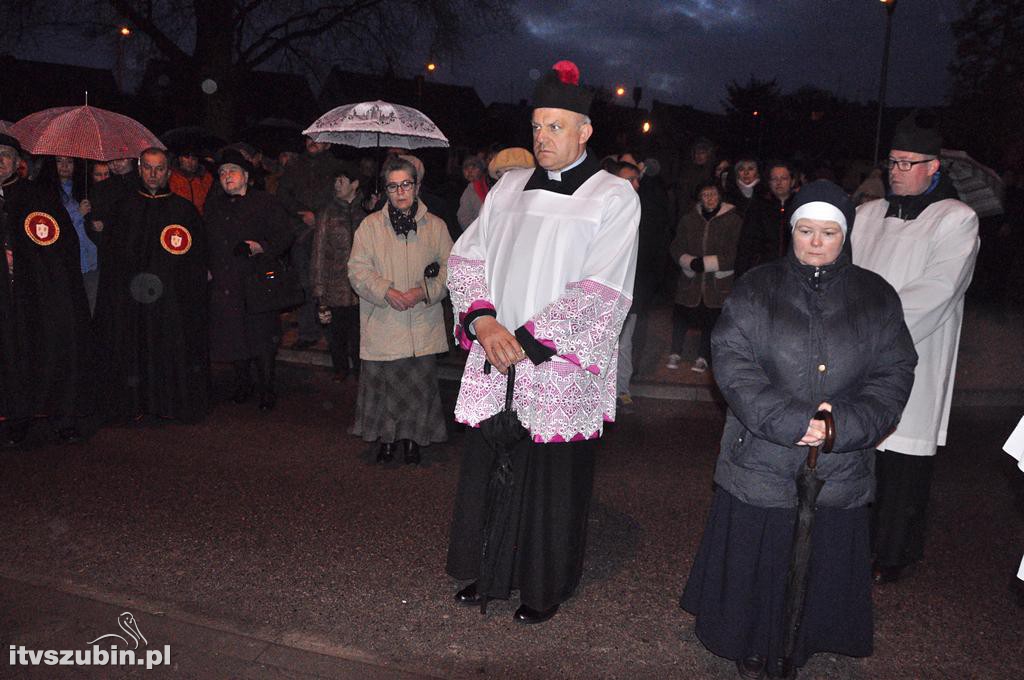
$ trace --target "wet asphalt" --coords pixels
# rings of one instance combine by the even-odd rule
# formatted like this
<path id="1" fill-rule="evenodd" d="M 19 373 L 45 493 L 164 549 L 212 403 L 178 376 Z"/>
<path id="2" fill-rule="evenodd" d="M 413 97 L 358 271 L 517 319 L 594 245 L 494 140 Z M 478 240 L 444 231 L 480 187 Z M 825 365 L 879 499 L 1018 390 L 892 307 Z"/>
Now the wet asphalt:
<path id="1" fill-rule="evenodd" d="M 464 435 L 452 426 L 450 442 L 425 448 L 422 466 L 374 463 L 375 448 L 348 434 L 355 398 L 355 383 L 334 384 L 324 369 L 281 366 L 278 409 L 261 415 L 254 404 L 221 403 L 203 424 L 192 426 L 147 422 L 101 429 L 84 445 L 56 446 L 40 427 L 30 447 L 0 453 L 0 652 L 50 628 L 47 641 L 61 643 L 61 626 L 78 631 L 99 601 L 115 609 L 137 607 L 140 624 L 171 637 L 175 622 L 197 622 L 244 639 L 272 640 L 283 649 L 313 650 L 342 665 L 267 665 L 243 671 L 226 664 L 216 645 L 180 635 L 179 663 L 123 677 L 372 677 L 617 678 L 733 678 L 734 665 L 707 652 L 692 633 L 693 618 L 676 606 L 710 507 L 712 469 L 724 415 L 718 404 L 636 398 L 635 410 L 610 428 L 599 455 L 585 571 L 580 590 L 549 623 L 527 628 L 511 621 L 518 601 L 492 603 L 487 617 L 450 601 L 458 585 L 443 573 L 448 525 Z M 911 579 L 876 589 L 875 655 L 862 660 L 820 653 L 803 669 L 800 678 L 1020 678 L 1023 674 L 1024 607 L 1016 571 L 1024 551 L 1024 475 L 999 447 L 1021 415 L 1019 407 L 954 406 L 949 444 L 937 459 L 927 557 Z M 3 658 L 0 677 L 121 677 L 108 670 L 61 668 L 27 674 Z M 455 385 L 444 382 L 444 399 L 452 405 Z"/>

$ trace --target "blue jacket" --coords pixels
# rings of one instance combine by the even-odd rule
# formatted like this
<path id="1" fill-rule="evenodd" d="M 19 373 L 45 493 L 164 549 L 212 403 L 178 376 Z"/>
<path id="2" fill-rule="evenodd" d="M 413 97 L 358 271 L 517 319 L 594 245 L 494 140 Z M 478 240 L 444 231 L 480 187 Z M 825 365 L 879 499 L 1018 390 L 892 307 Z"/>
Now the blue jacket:
<path id="1" fill-rule="evenodd" d="M 793 254 L 749 271 L 735 286 L 711 337 L 715 378 L 729 406 L 714 482 L 742 501 L 760 507 L 794 507 L 797 502 L 795 480 L 809 449 L 798 445 L 821 401 L 832 403 L 836 429 L 834 452 L 819 456 L 818 476 L 826 481 L 818 499 L 819 505 L 841 508 L 862 507 L 874 498 L 874 446 L 896 426 L 911 390 L 917 358 L 896 291 L 878 275 L 851 264 L 849 239 L 836 263 L 820 268 L 801 264 Z"/>

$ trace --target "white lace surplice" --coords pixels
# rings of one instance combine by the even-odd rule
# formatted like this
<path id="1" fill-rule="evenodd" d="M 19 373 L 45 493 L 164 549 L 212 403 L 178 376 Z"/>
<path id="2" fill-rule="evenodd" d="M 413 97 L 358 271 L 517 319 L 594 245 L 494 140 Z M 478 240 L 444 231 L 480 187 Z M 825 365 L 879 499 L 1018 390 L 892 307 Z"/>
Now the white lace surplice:
<path id="1" fill-rule="evenodd" d="M 470 345 L 460 323 L 468 312 L 481 308 L 494 308 L 498 321 L 511 331 L 523 326 L 540 342 L 554 351 L 556 356 L 536 366 L 527 360 L 517 364 L 514 407 L 536 442 L 570 441 L 600 437 L 604 422 L 614 420 L 617 337 L 630 306 L 635 273 L 640 206 L 636 193 L 626 182 L 602 171 L 589 178 L 571 197 L 542 190 L 523 191 L 532 171 L 509 171 L 489 193 L 480 214 L 455 245 L 449 263 L 449 288 L 459 324 L 455 337 L 470 350 L 455 411 L 456 419 L 473 427 L 502 408 L 507 378 L 496 371 L 484 375 L 484 351 L 477 341 Z"/>

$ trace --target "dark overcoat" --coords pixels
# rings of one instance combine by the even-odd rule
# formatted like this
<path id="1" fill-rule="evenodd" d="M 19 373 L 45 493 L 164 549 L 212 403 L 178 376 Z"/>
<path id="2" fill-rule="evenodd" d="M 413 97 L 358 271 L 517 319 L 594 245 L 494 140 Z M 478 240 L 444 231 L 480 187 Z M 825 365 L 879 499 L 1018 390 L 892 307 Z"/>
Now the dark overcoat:
<path id="1" fill-rule="evenodd" d="M 294 238 L 285 209 L 272 195 L 250 188 L 244 196 L 229 196 L 222 192 L 210 197 L 205 207 L 209 269 L 212 274 L 210 300 L 210 354 L 213 361 L 232 361 L 250 359 L 274 351 L 280 336 L 279 316 L 276 312 L 248 313 L 245 306 L 244 281 L 250 275 L 268 267 L 278 267 L 278 261 L 288 250 Z M 245 240 L 257 241 L 265 253 L 251 257 L 235 254 L 238 244 Z"/>
<path id="2" fill-rule="evenodd" d="M 819 457 L 818 476 L 826 480 L 817 504 L 840 508 L 855 508 L 872 501 L 874 489 L 874 448 L 898 423 L 913 383 L 917 355 L 906 326 L 898 293 L 881 277 L 851 263 L 848 242 L 836 263 L 820 268 L 800 264 L 793 253 L 750 271 L 736 283 L 711 337 L 715 379 L 729 407 L 714 479 L 717 484 L 741 501 L 760 507 L 795 507 L 797 501 L 795 479 L 806 458 L 808 447 L 796 446 L 821 402 L 830 402 L 836 426 L 835 452 Z"/>

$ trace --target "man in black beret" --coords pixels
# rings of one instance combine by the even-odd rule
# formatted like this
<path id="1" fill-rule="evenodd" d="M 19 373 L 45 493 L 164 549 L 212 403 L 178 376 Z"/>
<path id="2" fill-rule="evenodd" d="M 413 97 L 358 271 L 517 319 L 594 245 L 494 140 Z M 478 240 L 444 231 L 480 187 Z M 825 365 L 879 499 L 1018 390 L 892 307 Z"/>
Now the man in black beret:
<path id="1" fill-rule="evenodd" d="M 877 491 L 873 509 L 874 577 L 876 583 L 894 582 L 909 573 L 909 568 L 922 559 L 931 479 L 937 447 L 945 446 L 966 288 L 970 283 L 979 246 L 977 214 L 958 199 L 954 187 L 942 173 L 939 156 L 943 142 L 933 112 L 914 110 L 896 129 L 888 159 L 890 192 L 886 198 L 865 203 L 857 208 L 856 228 L 851 239 L 854 263 L 881 275 L 900 293 L 906 321 L 919 356 L 913 389 L 897 429 L 879 444 L 876 459 Z"/>
<path id="2" fill-rule="evenodd" d="M 641 203 L 629 182 L 604 171 L 586 145 L 593 131 L 588 112 L 592 94 L 580 86 L 577 66 L 563 60 L 540 80 L 533 96 L 533 146 L 538 168 L 508 170 L 488 194 L 479 214 L 458 241 L 450 256 L 448 285 L 458 320 L 456 335 L 469 352 L 454 416 L 469 426 L 454 509 L 447 570 L 454 578 L 473 581 L 455 595 L 460 604 L 475 605 L 488 598 L 506 598 L 517 588 L 521 605 L 513 616 L 518 623 L 535 624 L 549 620 L 576 589 L 581 575 L 597 444 L 605 423 L 615 419 L 617 340 L 632 301 Z M 510 450 L 512 495 L 502 520 L 487 512 L 490 479 L 498 456 L 475 427 L 504 407 L 508 370 L 515 364 L 513 408 L 528 433 Z M 482 560 L 482 531 L 505 523 L 511 529 L 486 542 L 489 560 Z"/>

